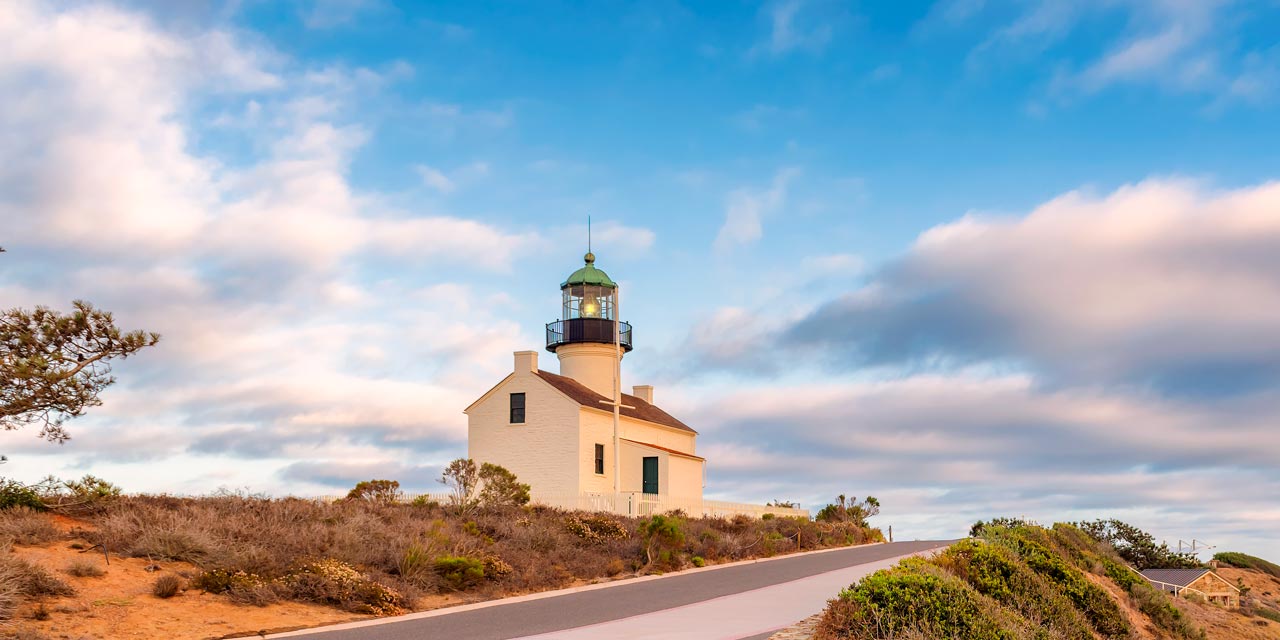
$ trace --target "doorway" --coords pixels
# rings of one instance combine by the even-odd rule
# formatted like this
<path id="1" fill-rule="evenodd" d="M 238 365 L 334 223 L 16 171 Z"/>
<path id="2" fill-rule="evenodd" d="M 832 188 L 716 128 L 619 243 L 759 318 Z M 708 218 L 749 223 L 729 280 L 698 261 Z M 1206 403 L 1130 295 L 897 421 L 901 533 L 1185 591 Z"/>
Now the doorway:
<path id="1" fill-rule="evenodd" d="M 659 494 L 658 475 L 659 466 L 658 461 L 658 457 L 643 457 L 643 468 L 642 489 L 644 494 L 655 494 Z"/>

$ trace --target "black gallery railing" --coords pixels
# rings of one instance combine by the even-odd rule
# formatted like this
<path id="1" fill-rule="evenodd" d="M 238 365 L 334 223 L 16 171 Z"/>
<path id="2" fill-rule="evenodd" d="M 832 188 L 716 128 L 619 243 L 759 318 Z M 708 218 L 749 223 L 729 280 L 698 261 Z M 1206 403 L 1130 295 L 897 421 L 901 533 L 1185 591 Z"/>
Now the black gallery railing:
<path id="1" fill-rule="evenodd" d="M 568 320 L 560 320 L 546 324 L 546 343 L 549 351 L 563 344 L 578 343 L 594 343 L 613 344 L 615 321 L 598 318 L 576 318 Z M 632 326 L 626 322 L 619 322 L 619 342 L 625 351 L 632 350 Z"/>

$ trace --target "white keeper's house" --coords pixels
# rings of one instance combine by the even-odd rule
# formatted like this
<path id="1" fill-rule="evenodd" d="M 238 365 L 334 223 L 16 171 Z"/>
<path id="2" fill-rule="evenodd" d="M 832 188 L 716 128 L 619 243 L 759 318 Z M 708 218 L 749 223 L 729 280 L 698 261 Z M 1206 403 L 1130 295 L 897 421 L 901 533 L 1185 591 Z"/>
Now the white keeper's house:
<path id="1" fill-rule="evenodd" d="M 691 513 L 770 512 L 799 515 L 803 511 L 703 501 L 706 461 L 696 453 L 697 431 L 656 405 L 653 386 L 633 386 L 630 394 L 621 392 L 621 360 L 632 348 L 632 327 L 617 317 L 618 285 L 594 264 L 596 256 L 587 252 L 584 265 L 561 283 L 562 303 L 560 319 L 546 325 L 546 349 L 557 357 L 559 374 L 541 369 L 537 350 L 514 352 L 514 370 L 468 407 L 468 455 L 478 464 L 489 462 L 505 467 L 530 486 L 534 500 L 551 505 L 639 514 L 679 507 Z"/>

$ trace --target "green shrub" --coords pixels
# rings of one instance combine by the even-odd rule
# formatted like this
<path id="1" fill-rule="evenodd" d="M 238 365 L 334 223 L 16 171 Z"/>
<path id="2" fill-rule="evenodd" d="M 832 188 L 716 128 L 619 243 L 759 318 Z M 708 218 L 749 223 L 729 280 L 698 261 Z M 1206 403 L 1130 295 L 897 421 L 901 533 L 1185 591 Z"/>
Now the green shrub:
<path id="1" fill-rule="evenodd" d="M 705 559 L 700 556 L 693 556 L 691 559 L 691 563 L 696 567 L 700 568 L 705 566 L 706 562 Z"/>
<path id="2" fill-rule="evenodd" d="M 1250 569 L 1264 573 L 1280 578 L 1280 565 L 1268 561 L 1261 558 L 1238 552 L 1220 552 L 1213 555 L 1214 559 L 1223 564 L 1244 569 Z"/>
<path id="3" fill-rule="evenodd" d="M 486 577 L 484 559 L 464 556 L 447 555 L 436 560 L 434 568 L 447 587 L 456 591 L 462 591 L 480 584 Z"/>
<path id="4" fill-rule="evenodd" d="M 411 503 L 414 507 L 436 508 L 440 506 L 440 502 L 425 494 L 414 497 Z"/>
<path id="5" fill-rule="evenodd" d="M 481 483 L 481 488 L 478 499 L 481 506 L 488 508 L 496 508 L 520 506 L 527 504 L 530 500 L 530 485 L 518 481 L 517 476 L 502 466 L 486 462 L 482 464 L 478 476 Z"/>
<path id="6" fill-rule="evenodd" d="M 429 578 L 434 578 L 434 565 L 431 552 L 416 542 L 407 547 L 402 555 L 397 567 L 398 573 L 404 580 L 416 586 L 425 586 Z"/>
<path id="7" fill-rule="evenodd" d="M 347 500 L 362 500 L 379 503 L 390 504 L 398 502 L 403 495 L 399 489 L 400 485 L 399 481 L 374 479 L 357 483 L 355 487 L 351 489 L 346 497 Z"/>
<path id="8" fill-rule="evenodd" d="M 1280 622 L 1280 612 L 1266 607 L 1259 607 L 1253 610 L 1253 613 L 1258 616 L 1275 622 Z"/>
<path id="9" fill-rule="evenodd" d="M 17 507 L 22 507 L 43 512 L 47 508 L 36 489 L 22 484 L 14 480 L 6 479 L 0 481 L 0 511 Z"/>
<path id="10" fill-rule="evenodd" d="M 832 603 L 820 625 L 820 631 L 828 637 L 851 638 L 886 638 L 909 637 L 912 632 L 928 637 L 963 638 L 973 640 L 1011 640 L 1016 637 L 983 607 L 979 595 L 965 583 L 918 558 L 908 558 L 892 568 L 876 572 L 841 593 Z"/>
<path id="11" fill-rule="evenodd" d="M 647 564 L 652 565 L 655 560 L 662 560 L 664 564 L 671 562 L 674 552 L 682 547 L 685 539 L 684 526 L 684 520 L 678 516 L 657 514 L 639 523 L 638 531 L 645 543 Z"/>
<path id="12" fill-rule="evenodd" d="M 978 592 L 1013 610 L 1042 627 L 1054 631 L 1056 638 L 1090 640 L 1094 637 L 1089 622 L 1060 592 L 1022 562 L 1014 552 L 1002 545 L 986 544 L 972 540 L 962 540 L 951 547 L 933 562 L 964 580 Z"/>
<path id="13" fill-rule="evenodd" d="M 1198 568 L 1203 566 L 1194 554 L 1174 552 L 1164 543 L 1157 545 L 1152 535 L 1134 526 L 1115 519 L 1075 523 L 1077 527 L 1098 541 L 1110 544 L 1123 559 L 1140 570 L 1155 568 Z"/>
<path id="14" fill-rule="evenodd" d="M 1028 527 L 1019 527 L 999 536 L 998 542 L 1009 544 L 1030 568 L 1057 586 L 1085 615 L 1094 629 L 1104 637 L 1127 637 L 1130 633 L 1130 627 L 1119 607 L 1103 589 L 1087 580 L 1082 572 L 1045 544 L 1032 538 L 1046 536 L 1043 529 Z"/>

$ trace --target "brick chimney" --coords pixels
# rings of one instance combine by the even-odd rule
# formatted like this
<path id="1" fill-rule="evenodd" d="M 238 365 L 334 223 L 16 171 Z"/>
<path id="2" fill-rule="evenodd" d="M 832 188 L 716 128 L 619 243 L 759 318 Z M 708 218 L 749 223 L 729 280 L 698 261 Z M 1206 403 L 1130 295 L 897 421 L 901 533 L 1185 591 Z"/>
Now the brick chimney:
<path id="1" fill-rule="evenodd" d="M 633 395 L 641 399 L 650 404 L 653 404 L 653 391 L 654 387 L 650 385 L 637 385 L 633 387 Z"/>
<path id="2" fill-rule="evenodd" d="M 518 351 L 514 353 L 514 371 L 518 374 L 534 372 L 538 370 L 538 351 Z"/>

